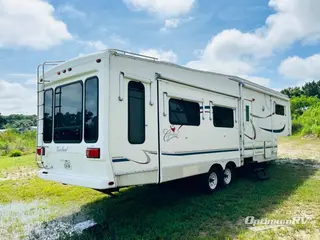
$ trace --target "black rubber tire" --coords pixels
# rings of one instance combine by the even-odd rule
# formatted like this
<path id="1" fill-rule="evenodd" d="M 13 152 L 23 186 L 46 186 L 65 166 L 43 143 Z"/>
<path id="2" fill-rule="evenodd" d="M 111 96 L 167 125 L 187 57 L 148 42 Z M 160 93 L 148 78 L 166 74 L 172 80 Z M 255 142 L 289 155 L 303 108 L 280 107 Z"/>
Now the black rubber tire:
<path id="1" fill-rule="evenodd" d="M 217 168 L 211 168 L 208 173 L 204 174 L 201 178 L 201 184 L 204 191 L 204 192 L 208 193 L 212 193 L 216 191 L 219 185 L 219 184 L 221 177 L 221 171 Z"/>
<path id="2" fill-rule="evenodd" d="M 221 175 L 221 179 L 220 182 L 223 187 L 225 187 L 230 186 L 234 177 L 234 168 L 230 167 L 231 166 L 226 166 L 226 167 L 223 171 Z M 227 181 L 226 176 L 226 171 L 228 171 L 228 174 L 231 174 L 231 179 L 228 179 Z"/>

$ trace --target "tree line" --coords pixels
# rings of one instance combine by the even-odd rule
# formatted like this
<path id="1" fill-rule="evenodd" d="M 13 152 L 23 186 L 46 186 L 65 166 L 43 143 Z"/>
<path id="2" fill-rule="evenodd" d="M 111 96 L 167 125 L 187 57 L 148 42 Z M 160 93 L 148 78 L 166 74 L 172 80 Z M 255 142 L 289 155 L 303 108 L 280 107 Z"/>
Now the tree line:
<path id="1" fill-rule="evenodd" d="M 27 129 L 31 127 L 32 126 L 36 126 L 37 124 L 37 119 L 36 115 L 32 115 L 14 114 L 6 116 L 5 116 L 0 113 L 0 129 L 6 129 L 10 128 L 19 129 Z"/>
<path id="2" fill-rule="evenodd" d="M 306 135 L 310 134 L 319 137 L 320 135 L 320 81 L 315 81 L 309 82 L 300 87 L 290 87 L 282 90 L 281 93 L 286 94 L 290 99 L 292 119 L 292 129 L 294 134 L 299 134 Z"/>

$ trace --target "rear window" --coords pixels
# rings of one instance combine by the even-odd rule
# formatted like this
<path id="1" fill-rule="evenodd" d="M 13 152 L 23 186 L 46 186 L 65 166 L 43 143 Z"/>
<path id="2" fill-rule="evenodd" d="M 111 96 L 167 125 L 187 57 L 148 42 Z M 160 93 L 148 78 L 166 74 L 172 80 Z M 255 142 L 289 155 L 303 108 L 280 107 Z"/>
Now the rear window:
<path id="1" fill-rule="evenodd" d="M 54 119 L 54 141 L 58 143 L 79 143 L 82 141 L 83 109 L 82 111 L 83 99 L 83 86 L 82 82 L 77 82 L 62 86 L 56 88 L 55 93 Z"/>
<path id="2" fill-rule="evenodd" d="M 85 142 L 89 143 L 93 143 L 97 142 L 98 138 L 98 79 L 97 77 L 93 77 L 88 79 L 87 79 L 85 83 L 85 119 L 84 134 L 84 138 Z"/>
<path id="3" fill-rule="evenodd" d="M 45 90 L 44 95 L 44 110 L 43 129 L 43 142 L 46 143 L 51 143 L 52 141 L 52 137 L 53 119 L 53 90 L 51 89 L 47 89 L 49 90 Z"/>

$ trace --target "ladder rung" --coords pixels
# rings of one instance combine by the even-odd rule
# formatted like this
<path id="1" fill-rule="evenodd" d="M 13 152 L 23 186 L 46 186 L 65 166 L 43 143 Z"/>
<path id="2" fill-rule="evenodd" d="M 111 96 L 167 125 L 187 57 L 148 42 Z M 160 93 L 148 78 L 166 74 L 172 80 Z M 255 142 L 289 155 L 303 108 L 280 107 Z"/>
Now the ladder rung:
<path id="1" fill-rule="evenodd" d="M 37 105 L 37 107 L 40 107 L 45 105 L 43 104 L 39 104 L 41 105 Z"/>

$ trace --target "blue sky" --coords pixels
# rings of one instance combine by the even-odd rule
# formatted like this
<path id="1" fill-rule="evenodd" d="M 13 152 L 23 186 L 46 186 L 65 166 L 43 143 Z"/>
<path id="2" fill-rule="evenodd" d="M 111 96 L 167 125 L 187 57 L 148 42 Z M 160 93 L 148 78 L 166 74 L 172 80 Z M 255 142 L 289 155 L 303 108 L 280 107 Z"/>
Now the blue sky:
<path id="1" fill-rule="evenodd" d="M 35 70 L 37 65 L 46 60 L 65 60 L 109 48 L 118 48 L 154 56 L 160 59 L 199 69 L 237 75 L 277 90 L 290 86 L 300 85 L 307 81 L 320 80 L 320 0 L 314 0 L 236 0 L 102 0 L 88 1 L 72 0 L 68 1 L 56 0 L 0 0 L 0 5 L 5 6 L 0 11 L 0 114 L 19 113 L 35 113 Z"/>

